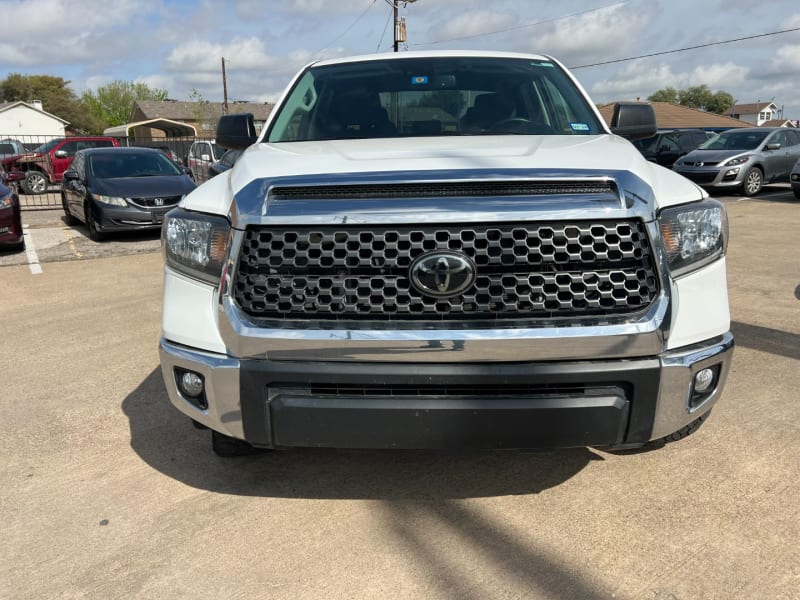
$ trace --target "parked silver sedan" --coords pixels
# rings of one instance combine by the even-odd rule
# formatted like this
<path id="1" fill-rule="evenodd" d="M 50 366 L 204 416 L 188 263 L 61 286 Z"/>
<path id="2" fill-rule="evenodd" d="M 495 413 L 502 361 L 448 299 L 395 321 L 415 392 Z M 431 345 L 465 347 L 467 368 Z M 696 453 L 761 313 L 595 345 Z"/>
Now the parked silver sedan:
<path id="1" fill-rule="evenodd" d="M 738 189 L 747 196 L 758 195 L 764 183 L 787 182 L 793 166 L 800 158 L 800 131 L 789 128 L 749 128 L 729 130 L 710 140 L 680 159 L 673 165 L 673 169 L 703 187 L 721 187 Z"/>

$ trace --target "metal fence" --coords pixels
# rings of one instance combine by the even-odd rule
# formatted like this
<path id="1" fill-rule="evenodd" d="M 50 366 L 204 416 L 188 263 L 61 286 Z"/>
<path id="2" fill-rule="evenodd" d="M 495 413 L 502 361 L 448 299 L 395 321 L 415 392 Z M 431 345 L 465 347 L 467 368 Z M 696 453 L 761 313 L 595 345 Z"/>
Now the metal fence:
<path id="1" fill-rule="evenodd" d="M 5 171 L 19 171 L 26 172 L 45 161 L 51 161 L 53 157 L 46 153 L 60 140 L 75 141 L 68 151 L 70 155 L 88 145 L 80 141 L 86 139 L 82 136 L 66 137 L 7 134 L 0 133 L 0 164 Z M 113 136 L 121 146 L 151 147 L 161 149 L 182 166 L 187 165 L 187 155 L 191 145 L 198 137 L 140 139 Z M 51 181 L 47 188 L 40 193 L 26 193 L 17 182 L 16 186 L 19 192 L 20 202 L 23 209 L 53 209 L 61 206 L 60 185 L 60 172 L 55 175 L 56 182 Z M 41 158 L 32 158 L 28 156 L 38 152 L 44 152 Z M 91 137 L 110 137 L 108 136 L 87 136 Z"/>

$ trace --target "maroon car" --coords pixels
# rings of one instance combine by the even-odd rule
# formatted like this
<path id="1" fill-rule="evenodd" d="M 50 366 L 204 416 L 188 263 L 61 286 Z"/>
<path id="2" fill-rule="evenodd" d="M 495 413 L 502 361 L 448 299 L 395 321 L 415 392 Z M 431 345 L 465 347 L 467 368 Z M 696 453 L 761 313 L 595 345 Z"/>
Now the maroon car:
<path id="1" fill-rule="evenodd" d="M 72 158 L 78 150 L 89 148 L 119 146 L 119 142 L 116 138 L 99 136 L 57 138 L 49 141 L 34 149 L 31 153 L 7 157 L 2 160 L 2 169 L 10 173 L 15 172 L 20 172 L 24 174 L 24 178 L 20 181 L 21 190 L 28 194 L 38 194 L 45 193 L 49 185 L 54 185 L 62 181 L 64 171 L 68 168 Z"/>
<path id="2" fill-rule="evenodd" d="M 0 169 L 0 251 L 10 250 L 15 251 L 24 250 L 25 246 L 23 235 L 20 204 L 16 189 L 15 180 L 22 179 L 21 175 L 7 174 Z"/>

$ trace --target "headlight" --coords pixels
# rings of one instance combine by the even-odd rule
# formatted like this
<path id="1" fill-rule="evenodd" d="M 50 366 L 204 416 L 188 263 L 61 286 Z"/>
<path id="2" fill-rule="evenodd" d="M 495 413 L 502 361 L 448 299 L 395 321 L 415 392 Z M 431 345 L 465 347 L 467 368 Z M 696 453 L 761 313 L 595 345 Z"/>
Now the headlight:
<path id="1" fill-rule="evenodd" d="M 0 209 L 8 208 L 12 206 L 13 202 L 13 194 L 9 192 L 9 193 L 4 196 L 0 196 Z"/>
<path id="2" fill-rule="evenodd" d="M 166 264 L 180 272 L 215 285 L 219 283 L 230 240 L 230 225 L 225 218 L 201 213 L 191 212 L 178 208 L 166 214 L 162 228 L 162 246 Z"/>
<path id="3" fill-rule="evenodd" d="M 96 194 L 91 195 L 95 201 L 106 204 L 110 205 L 127 207 L 127 202 L 125 198 L 119 197 L 107 196 Z"/>
<path id="4" fill-rule="evenodd" d="M 723 205 L 715 200 L 709 199 L 704 201 L 665 209 L 661 211 L 658 217 L 662 239 L 666 250 L 670 269 L 673 277 L 692 271 L 713 261 L 724 254 L 727 246 L 728 232 L 727 214 Z"/>
<path id="5" fill-rule="evenodd" d="M 744 157 L 739 157 L 731 159 L 721 164 L 720 166 L 725 167 L 740 165 L 746 163 L 752 157 L 748 156 L 742 156 Z"/>

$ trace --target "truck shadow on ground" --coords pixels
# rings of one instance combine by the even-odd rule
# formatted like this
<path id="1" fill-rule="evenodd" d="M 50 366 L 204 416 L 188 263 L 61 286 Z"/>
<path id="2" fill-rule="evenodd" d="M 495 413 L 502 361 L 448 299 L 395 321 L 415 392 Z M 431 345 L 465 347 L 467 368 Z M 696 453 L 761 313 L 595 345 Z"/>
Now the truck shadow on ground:
<path id="1" fill-rule="evenodd" d="M 222 459 L 212 453 L 209 432 L 195 429 L 187 418 L 170 405 L 160 371 L 157 367 L 123 402 L 122 408 L 129 420 L 132 449 L 150 466 L 162 473 L 195 488 L 227 494 L 272 497 L 331 499 L 434 500 L 538 493 L 562 483 L 578 473 L 592 460 L 603 460 L 602 456 L 586 448 L 542 452 L 498 451 L 465 452 L 403 451 L 341 451 L 325 449 L 299 449 L 269 452 L 249 457 Z"/>
<path id="2" fill-rule="evenodd" d="M 800 334 L 735 321 L 731 323 L 731 328 L 736 344 L 743 347 L 778 355 L 797 360 L 800 360 Z"/>

